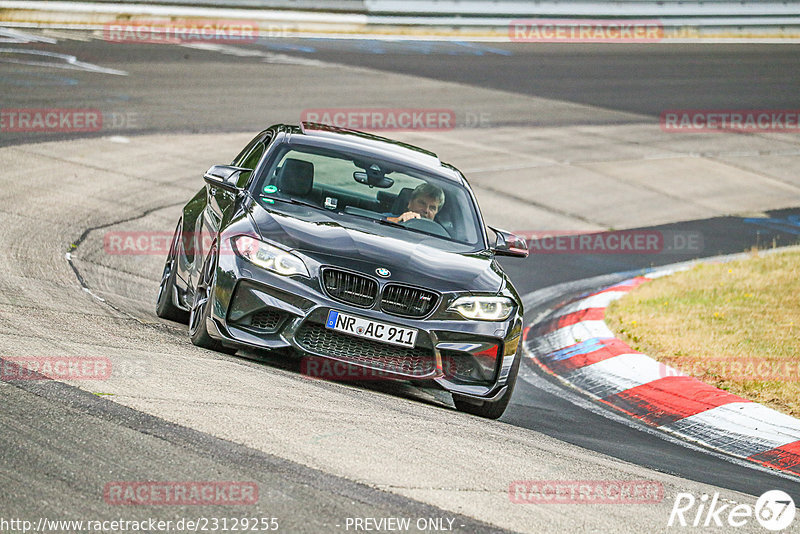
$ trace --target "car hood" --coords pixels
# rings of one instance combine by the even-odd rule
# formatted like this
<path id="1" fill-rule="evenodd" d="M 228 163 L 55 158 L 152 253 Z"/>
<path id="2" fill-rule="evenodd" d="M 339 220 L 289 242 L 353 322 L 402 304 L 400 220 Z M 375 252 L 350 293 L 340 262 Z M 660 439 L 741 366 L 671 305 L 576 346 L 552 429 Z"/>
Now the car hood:
<path id="1" fill-rule="evenodd" d="M 484 252 L 448 252 L 434 247 L 441 244 L 441 240 L 418 233 L 394 230 L 368 221 L 365 229 L 352 227 L 325 212 L 300 206 L 286 206 L 294 215 L 266 210 L 256 204 L 251 213 L 257 231 L 263 239 L 284 245 L 322 265 L 332 265 L 358 271 L 376 277 L 376 269 L 385 268 L 391 272 L 387 280 L 406 283 L 443 292 L 464 291 L 495 293 L 503 287 L 504 275 L 491 254 Z M 378 232 L 394 233 L 395 237 L 379 234 Z M 375 233 L 370 231 L 373 224 Z"/>

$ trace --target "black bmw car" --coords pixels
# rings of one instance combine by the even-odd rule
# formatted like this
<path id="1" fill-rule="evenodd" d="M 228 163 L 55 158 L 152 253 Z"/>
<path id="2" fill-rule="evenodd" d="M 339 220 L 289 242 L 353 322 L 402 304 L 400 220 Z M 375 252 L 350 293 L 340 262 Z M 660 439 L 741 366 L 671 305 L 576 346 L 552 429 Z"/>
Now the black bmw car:
<path id="1" fill-rule="evenodd" d="M 184 207 L 174 235 L 159 289 L 156 314 L 163 318 L 187 322 L 192 343 L 208 349 L 231 352 L 243 347 L 287 351 L 363 370 L 379 370 L 383 377 L 437 385 L 451 393 L 457 409 L 493 419 L 501 416 L 509 401 L 519 368 L 523 310 L 520 297 L 495 259 L 496 255 L 527 256 L 526 242 L 509 233 L 491 228 L 494 243 L 490 243 L 475 197 L 462 173 L 427 150 L 373 135 L 305 122 L 299 126 L 275 125 L 258 134 L 230 164 L 212 167 L 204 176 L 206 184 Z"/>

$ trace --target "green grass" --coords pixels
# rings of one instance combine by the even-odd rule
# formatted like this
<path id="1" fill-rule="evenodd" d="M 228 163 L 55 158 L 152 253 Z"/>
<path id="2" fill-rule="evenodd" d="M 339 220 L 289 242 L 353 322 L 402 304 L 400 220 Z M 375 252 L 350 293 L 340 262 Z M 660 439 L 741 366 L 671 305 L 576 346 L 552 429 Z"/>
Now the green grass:
<path id="1" fill-rule="evenodd" d="M 753 257 L 745 260 L 721 264 L 702 264 L 688 271 L 647 282 L 606 309 L 606 321 L 610 328 L 633 348 L 713 385 L 800 418 L 800 252 L 793 251 Z"/>

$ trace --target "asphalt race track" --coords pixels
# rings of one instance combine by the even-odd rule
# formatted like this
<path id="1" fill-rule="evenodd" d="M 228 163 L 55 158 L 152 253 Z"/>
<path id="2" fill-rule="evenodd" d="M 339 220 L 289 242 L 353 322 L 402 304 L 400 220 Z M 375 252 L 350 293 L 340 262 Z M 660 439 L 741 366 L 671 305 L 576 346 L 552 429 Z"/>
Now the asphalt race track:
<path id="1" fill-rule="evenodd" d="M 795 134 L 666 134 L 658 128 L 658 116 L 666 109 L 798 109 L 800 45 L 682 44 L 612 46 L 402 42 L 275 39 L 239 46 L 112 45 L 84 32 L 29 32 L 40 39 L 1 45 L 0 56 L 1 108 L 75 108 L 100 110 L 104 127 L 96 132 L 0 132 L 2 245 L 7 252 L 0 260 L 0 356 L 100 355 L 145 370 L 102 383 L 0 382 L 0 518 L 124 519 L 251 516 L 280 518 L 280 532 L 347 531 L 347 518 L 447 518 L 458 532 L 523 531 L 664 531 L 676 493 L 720 493 L 730 501 L 751 503 L 766 490 L 783 489 L 800 504 L 800 481 L 661 436 L 600 407 L 525 363 L 510 407 L 498 423 L 457 414 L 443 394 L 400 384 L 333 384 L 303 379 L 296 364 L 261 354 L 220 355 L 191 346 L 184 327 L 156 319 L 152 309 L 164 255 L 114 255 L 104 244 L 104 234 L 115 231 L 171 232 L 181 207 L 202 185 L 201 173 L 212 164 L 228 162 L 255 132 L 274 122 L 298 122 L 303 110 L 314 108 L 450 108 L 460 124 L 451 131 L 386 133 L 431 148 L 466 172 L 489 222 L 520 231 L 637 229 L 702 238 L 697 246 L 644 254 L 538 254 L 502 262 L 522 294 L 563 283 L 564 291 L 535 300 L 525 311 L 528 321 L 557 301 L 590 289 L 581 280 L 699 258 L 797 243 L 800 232 L 800 138 Z M 250 507 L 119 507 L 102 500 L 106 483 L 126 480 L 247 480 L 258 484 L 260 500 Z M 665 500 L 650 506 L 541 506 L 509 502 L 508 487 L 513 480 L 652 480 L 664 485 Z M 752 523 L 740 531 L 764 531 Z"/>
<path id="2" fill-rule="evenodd" d="M 307 57 L 454 82 L 595 106 L 656 117 L 666 109 L 702 108 L 725 109 L 791 109 L 796 103 L 795 89 L 800 83 L 795 45 L 781 46 L 746 43 L 718 44 L 713 47 L 682 43 L 666 43 L 662 46 L 630 44 L 607 44 L 603 46 L 575 43 L 565 46 L 543 43 L 534 46 L 493 43 L 383 43 L 374 41 L 314 40 L 301 43 L 267 42 L 266 49 L 280 50 L 298 57 Z M 521 117 L 533 124 L 548 124 L 548 120 L 528 115 L 523 111 Z"/>

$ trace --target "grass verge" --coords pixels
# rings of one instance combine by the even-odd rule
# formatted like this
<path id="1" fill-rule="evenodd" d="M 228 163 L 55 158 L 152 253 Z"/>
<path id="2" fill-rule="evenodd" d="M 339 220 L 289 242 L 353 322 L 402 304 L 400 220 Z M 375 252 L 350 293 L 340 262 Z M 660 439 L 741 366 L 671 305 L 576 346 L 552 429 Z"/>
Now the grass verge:
<path id="1" fill-rule="evenodd" d="M 800 252 L 790 251 L 721 264 L 701 264 L 688 271 L 656 279 L 641 286 L 622 299 L 613 302 L 606 312 L 606 322 L 616 335 L 634 349 L 715 386 L 793 416 L 800 417 Z"/>

